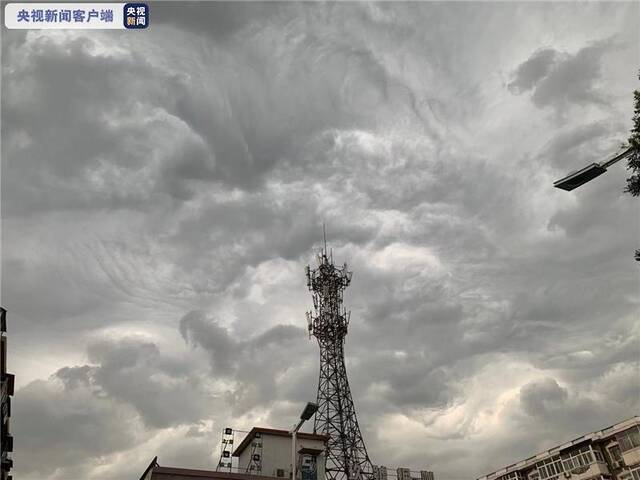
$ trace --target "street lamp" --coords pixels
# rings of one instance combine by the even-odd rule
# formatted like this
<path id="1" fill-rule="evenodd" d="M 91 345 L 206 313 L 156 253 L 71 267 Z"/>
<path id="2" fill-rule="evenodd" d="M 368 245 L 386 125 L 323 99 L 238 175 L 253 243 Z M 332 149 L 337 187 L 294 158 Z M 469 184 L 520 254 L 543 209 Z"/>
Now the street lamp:
<path id="1" fill-rule="evenodd" d="M 292 436 L 292 480 L 296 480 L 296 474 L 297 476 L 296 467 L 296 445 L 297 431 L 301 428 L 305 421 L 309 420 L 316 412 L 319 408 L 317 404 L 308 402 L 305 407 L 300 416 L 300 421 L 293 428 L 290 432 Z"/>
<path id="2" fill-rule="evenodd" d="M 628 146 L 625 150 L 609 160 L 601 163 L 593 163 L 577 171 L 573 172 L 561 179 L 554 182 L 554 187 L 569 191 L 570 191 L 606 172 L 608 167 L 628 156 L 632 153 L 632 147 Z"/>

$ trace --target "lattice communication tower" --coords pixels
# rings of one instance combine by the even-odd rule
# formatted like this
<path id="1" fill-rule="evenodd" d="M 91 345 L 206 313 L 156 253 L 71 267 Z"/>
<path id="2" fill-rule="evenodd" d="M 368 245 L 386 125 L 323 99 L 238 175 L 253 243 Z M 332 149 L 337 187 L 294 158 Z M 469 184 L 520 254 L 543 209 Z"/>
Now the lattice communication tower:
<path id="1" fill-rule="evenodd" d="M 318 256 L 318 266 L 315 270 L 306 266 L 307 285 L 312 294 L 314 311 L 307 313 L 309 334 L 317 339 L 320 350 L 320 368 L 317 401 L 319 408 L 314 419 L 314 432 L 329 435 L 326 456 L 326 480 L 356 480 L 372 478 L 373 470 L 358 423 L 346 372 L 344 356 L 344 345 L 351 313 L 343 307 L 343 292 L 351 282 L 352 272 L 348 271 L 346 263 L 341 268 L 334 265 L 332 255 L 327 255 L 326 242 L 324 249 Z"/>

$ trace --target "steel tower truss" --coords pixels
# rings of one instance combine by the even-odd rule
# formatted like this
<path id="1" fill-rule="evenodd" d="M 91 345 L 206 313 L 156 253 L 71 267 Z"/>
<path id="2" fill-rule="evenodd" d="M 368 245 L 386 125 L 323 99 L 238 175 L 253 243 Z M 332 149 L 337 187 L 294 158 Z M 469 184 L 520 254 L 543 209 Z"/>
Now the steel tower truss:
<path id="1" fill-rule="evenodd" d="M 307 313 L 309 333 L 317 339 L 320 350 L 320 368 L 317 401 L 319 408 L 314 419 L 314 432 L 329 435 L 326 456 L 326 480 L 355 480 L 372 477 L 373 470 L 358 423 L 346 372 L 344 356 L 344 345 L 351 313 L 343 307 L 343 292 L 351 282 L 352 272 L 348 271 L 346 263 L 341 267 L 336 267 L 331 256 L 327 256 L 326 246 L 324 250 L 318 257 L 318 267 L 314 270 L 306 266 L 307 285 L 313 296 L 314 311 Z"/>

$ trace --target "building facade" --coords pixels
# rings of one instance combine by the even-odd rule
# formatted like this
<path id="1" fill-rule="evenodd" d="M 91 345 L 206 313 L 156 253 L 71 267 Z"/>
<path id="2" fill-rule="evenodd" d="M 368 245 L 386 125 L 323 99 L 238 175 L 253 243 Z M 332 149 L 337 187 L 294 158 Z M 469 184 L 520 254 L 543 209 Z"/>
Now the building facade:
<path id="1" fill-rule="evenodd" d="M 233 456 L 238 459 L 238 472 L 287 479 L 291 478 L 292 444 L 292 436 L 288 431 L 261 427 L 254 427 L 245 437 L 233 452 Z M 296 436 L 296 462 L 297 480 L 325 480 L 325 452 L 328 436 L 322 435 L 298 432 Z"/>
<path id="2" fill-rule="evenodd" d="M 231 454 L 224 455 L 218 469 L 214 471 L 197 470 L 171 467 L 161 467 L 155 457 L 140 480 L 184 480 L 194 478 L 202 480 L 262 480 L 266 477 L 277 479 L 291 480 L 292 474 L 293 441 L 291 433 L 285 430 L 258 427 L 254 427 L 242 440 Z M 296 480 L 326 480 L 325 463 L 325 455 L 328 436 L 308 433 L 298 432 L 296 436 Z M 226 440 L 229 445 L 233 445 L 233 440 Z"/>
<path id="3" fill-rule="evenodd" d="M 0 363 L 0 377 L 1 381 L 0 394 L 0 415 L 1 419 L 0 428 L 1 461 L 0 468 L 0 480 L 11 480 L 13 476 L 9 473 L 13 466 L 13 461 L 10 454 L 13 450 L 13 438 L 10 432 L 11 398 L 14 392 L 14 375 L 7 372 L 7 339 L 6 310 L 0 306 L 0 334 L 1 340 Z"/>
<path id="4" fill-rule="evenodd" d="M 479 478 L 477 480 L 640 480 L 640 417 L 636 416 L 601 430 L 585 435 Z"/>

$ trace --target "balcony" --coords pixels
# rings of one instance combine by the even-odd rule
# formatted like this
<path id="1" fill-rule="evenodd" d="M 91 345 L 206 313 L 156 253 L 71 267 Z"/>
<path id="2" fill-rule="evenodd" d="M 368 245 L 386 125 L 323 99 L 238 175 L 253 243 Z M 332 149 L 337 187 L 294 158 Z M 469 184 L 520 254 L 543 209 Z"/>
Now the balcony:
<path id="1" fill-rule="evenodd" d="M 13 436 L 9 434 L 6 434 L 2 439 L 2 452 L 12 452 L 13 450 Z"/>
<path id="2" fill-rule="evenodd" d="M 636 447 L 629 450 L 622 452 L 622 456 L 625 464 L 628 465 L 635 465 L 640 463 L 640 447 Z"/>
<path id="3" fill-rule="evenodd" d="M 10 457 L 8 453 L 3 451 L 1 455 L 1 465 L 2 463 L 3 470 L 7 471 L 11 469 L 13 466 L 13 461 L 11 457 Z"/>
<path id="4" fill-rule="evenodd" d="M 2 403 L 0 403 L 0 409 L 1 413 L 0 418 L 3 424 L 7 418 L 11 416 L 11 397 L 6 397 L 6 399 L 3 399 Z"/>
<path id="5" fill-rule="evenodd" d="M 604 475 L 610 475 L 611 473 L 605 462 L 598 461 L 593 464 L 574 468 L 570 471 L 564 474 L 565 478 L 571 478 L 571 480 L 586 480 L 587 478 L 591 478 L 601 474 Z"/>
<path id="6" fill-rule="evenodd" d="M 4 398 L 5 395 L 12 396 L 14 395 L 14 388 L 15 378 L 14 374 L 8 373 L 3 373 L 1 380 L 1 387 L 2 397 Z"/>

